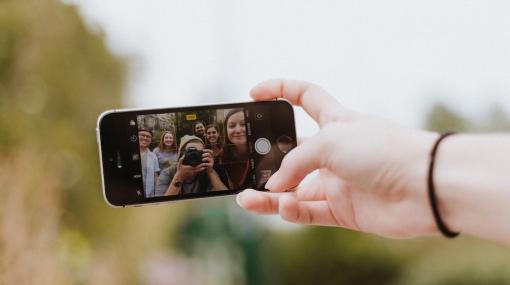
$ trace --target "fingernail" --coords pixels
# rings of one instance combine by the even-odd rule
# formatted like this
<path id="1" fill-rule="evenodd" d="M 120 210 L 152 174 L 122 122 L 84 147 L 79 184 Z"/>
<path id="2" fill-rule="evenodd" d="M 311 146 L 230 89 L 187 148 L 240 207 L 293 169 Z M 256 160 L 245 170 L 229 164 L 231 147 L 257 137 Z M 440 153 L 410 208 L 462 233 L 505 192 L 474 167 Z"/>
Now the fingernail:
<path id="1" fill-rule="evenodd" d="M 278 175 L 278 171 L 274 173 L 268 180 L 265 186 L 265 188 L 271 190 L 274 185 L 273 186 L 275 179 L 276 181 L 276 176 Z"/>
<path id="2" fill-rule="evenodd" d="M 237 194 L 236 198 L 236 202 L 240 207 L 244 207 L 242 205 L 241 199 L 241 196 L 242 192 L 238 194 Z"/>

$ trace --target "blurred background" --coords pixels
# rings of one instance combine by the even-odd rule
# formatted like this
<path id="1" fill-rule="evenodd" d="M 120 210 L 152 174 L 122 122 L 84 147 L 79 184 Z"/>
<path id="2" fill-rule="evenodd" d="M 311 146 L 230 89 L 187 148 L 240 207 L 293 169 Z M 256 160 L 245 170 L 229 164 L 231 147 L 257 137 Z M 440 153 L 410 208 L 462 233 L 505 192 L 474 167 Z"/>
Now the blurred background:
<path id="1" fill-rule="evenodd" d="M 480 132 L 510 130 L 510 4 L 505 1 L 308 1 L 227 1 L 1 0 L 0 5 L 0 203 L 0 284 L 419 284 L 510 284 L 510 250 L 500 245 L 463 236 L 454 241 L 432 238 L 395 241 L 341 229 L 293 226 L 276 218 L 245 213 L 236 206 L 233 197 L 215 198 L 139 208 L 112 209 L 103 201 L 95 131 L 96 118 L 102 110 L 127 107 L 160 107 L 248 100 L 248 92 L 258 81 L 278 77 L 309 80 L 321 85 L 347 106 L 391 119 L 403 125 L 439 131 L 450 130 Z M 301 110 L 296 110 L 298 136 L 312 135 L 318 128 Z"/>

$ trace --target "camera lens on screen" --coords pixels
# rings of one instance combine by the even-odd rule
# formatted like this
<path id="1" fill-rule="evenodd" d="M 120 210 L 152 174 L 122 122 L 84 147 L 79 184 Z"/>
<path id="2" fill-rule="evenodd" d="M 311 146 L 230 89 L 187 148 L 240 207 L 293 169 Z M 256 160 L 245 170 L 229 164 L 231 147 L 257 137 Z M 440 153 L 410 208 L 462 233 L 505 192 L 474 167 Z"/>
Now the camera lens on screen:
<path id="1" fill-rule="evenodd" d="M 205 153 L 201 150 L 198 150 L 194 147 L 189 147 L 185 152 L 184 156 L 185 156 L 182 163 L 185 165 L 196 166 L 202 163 L 202 154 Z"/>

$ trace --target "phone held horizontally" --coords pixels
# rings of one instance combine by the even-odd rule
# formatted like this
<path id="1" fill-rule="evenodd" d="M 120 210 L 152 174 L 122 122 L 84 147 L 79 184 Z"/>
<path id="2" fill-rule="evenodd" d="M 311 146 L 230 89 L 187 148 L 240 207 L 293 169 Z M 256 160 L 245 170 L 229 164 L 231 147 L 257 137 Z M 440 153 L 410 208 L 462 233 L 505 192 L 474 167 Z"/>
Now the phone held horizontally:
<path id="1" fill-rule="evenodd" d="M 247 188 L 262 190 L 270 176 L 279 169 L 282 159 L 296 144 L 296 137 L 293 108 L 286 100 L 267 101 L 159 109 L 129 110 L 113 110 L 104 112 L 99 116 L 97 130 L 102 176 L 103 193 L 108 205 L 119 207 L 214 196 L 234 194 Z"/>

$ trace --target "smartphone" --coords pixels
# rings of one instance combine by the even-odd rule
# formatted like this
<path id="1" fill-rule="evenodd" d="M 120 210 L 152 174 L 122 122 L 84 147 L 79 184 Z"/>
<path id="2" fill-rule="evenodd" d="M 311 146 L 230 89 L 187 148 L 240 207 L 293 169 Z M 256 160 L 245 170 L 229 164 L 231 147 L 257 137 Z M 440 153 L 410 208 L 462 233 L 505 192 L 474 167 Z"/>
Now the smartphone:
<path id="1" fill-rule="evenodd" d="M 296 144 L 295 120 L 292 106 L 285 100 L 266 101 L 158 109 L 122 110 L 111 110 L 103 112 L 98 118 L 97 131 L 101 168 L 103 192 L 106 202 L 113 207 L 137 206 L 153 203 L 235 194 L 247 188 L 265 191 L 265 184 L 271 175 L 280 168 L 282 159 Z"/>

